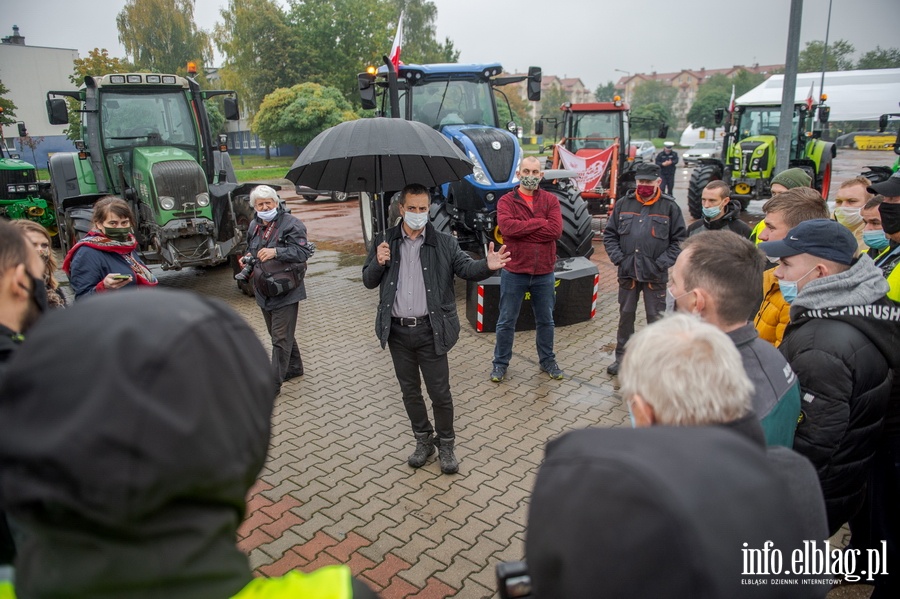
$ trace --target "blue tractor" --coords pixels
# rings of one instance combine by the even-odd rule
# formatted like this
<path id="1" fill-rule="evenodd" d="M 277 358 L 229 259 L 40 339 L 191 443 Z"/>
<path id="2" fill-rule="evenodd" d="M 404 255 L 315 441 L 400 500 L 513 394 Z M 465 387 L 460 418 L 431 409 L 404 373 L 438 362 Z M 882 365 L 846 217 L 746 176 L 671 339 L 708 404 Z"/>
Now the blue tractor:
<path id="1" fill-rule="evenodd" d="M 528 100 L 539 101 L 541 88 L 541 68 L 531 66 L 528 75 L 501 76 L 502 68 L 499 63 L 461 64 L 400 65 L 398 73 L 386 65 L 359 75 L 359 87 L 363 108 L 376 110 L 378 115 L 422 122 L 442 132 L 474 163 L 474 172 L 460 181 L 445 184 L 434 190 L 430 218 L 436 229 L 456 235 L 463 249 L 482 256 L 488 242 L 502 243 L 502 233 L 497 227 L 496 210 L 498 200 L 518 184 L 515 174 L 523 153 L 517 137 L 518 127 L 512 119 L 501 128 L 496 93 L 505 99 L 505 114 L 512 115 L 508 100 L 498 87 L 526 81 Z M 564 225 L 563 237 L 558 243 L 558 256 L 562 258 L 590 255 L 592 234 L 587 206 L 574 186 L 548 172 L 546 188 L 559 197 Z M 380 230 L 374 203 L 364 193 L 360 199 L 362 228 L 367 248 Z M 388 215 L 388 227 L 397 222 L 396 194 L 386 194 L 381 200 Z"/>

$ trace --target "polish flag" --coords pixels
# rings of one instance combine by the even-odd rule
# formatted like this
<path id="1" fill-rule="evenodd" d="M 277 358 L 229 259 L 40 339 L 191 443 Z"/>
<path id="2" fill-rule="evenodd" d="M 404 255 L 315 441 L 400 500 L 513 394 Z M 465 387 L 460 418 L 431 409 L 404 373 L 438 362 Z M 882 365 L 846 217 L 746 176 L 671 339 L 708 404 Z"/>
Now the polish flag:
<path id="1" fill-rule="evenodd" d="M 402 43 L 403 12 L 402 11 L 399 20 L 397 30 L 389 57 L 396 73 L 399 73 L 399 67 L 401 63 L 400 58 Z"/>
<path id="2" fill-rule="evenodd" d="M 732 92 L 729 104 L 728 112 L 733 113 L 735 109 L 735 85 L 733 85 L 732 88 Z"/>
<path id="3" fill-rule="evenodd" d="M 814 82 L 812 82 L 808 96 L 806 100 L 807 110 L 811 110 L 814 103 L 813 95 L 814 93 Z"/>

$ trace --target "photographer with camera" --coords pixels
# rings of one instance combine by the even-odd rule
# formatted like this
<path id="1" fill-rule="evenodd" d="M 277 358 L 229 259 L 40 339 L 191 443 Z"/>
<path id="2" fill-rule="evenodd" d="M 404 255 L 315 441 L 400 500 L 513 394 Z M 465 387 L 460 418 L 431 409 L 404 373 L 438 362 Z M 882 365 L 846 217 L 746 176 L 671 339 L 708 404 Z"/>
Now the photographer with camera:
<path id="1" fill-rule="evenodd" d="M 272 341 L 272 362 L 278 393 L 283 382 L 305 374 L 295 334 L 298 312 L 298 302 L 306 298 L 304 279 L 307 261 L 315 251 L 314 245 L 308 241 L 306 227 L 299 219 L 285 212 L 275 189 L 265 185 L 254 187 L 250 194 L 250 203 L 257 215 L 248 226 L 248 254 L 241 260 L 245 267 L 236 277 L 248 277 L 252 280 L 255 297 L 261 310 Z"/>

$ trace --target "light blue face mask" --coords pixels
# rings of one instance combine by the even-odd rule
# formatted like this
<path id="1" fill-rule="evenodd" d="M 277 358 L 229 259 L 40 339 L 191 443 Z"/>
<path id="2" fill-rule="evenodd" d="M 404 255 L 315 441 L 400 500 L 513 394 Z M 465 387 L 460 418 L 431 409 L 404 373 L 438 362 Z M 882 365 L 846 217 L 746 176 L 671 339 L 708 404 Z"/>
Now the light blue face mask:
<path id="1" fill-rule="evenodd" d="M 631 426 L 633 429 L 637 428 L 635 419 L 631 406 L 631 400 L 627 400 L 626 403 L 628 410 L 630 418 Z"/>
<path id="2" fill-rule="evenodd" d="M 703 216 L 709 219 L 713 219 L 719 216 L 721 212 L 721 206 L 716 206 L 714 207 L 703 207 L 702 212 Z"/>
<path id="3" fill-rule="evenodd" d="M 257 216 L 265 222 L 269 222 L 273 220 L 277 215 L 277 207 L 267 211 L 257 211 Z"/>
<path id="4" fill-rule="evenodd" d="M 863 232 L 863 242 L 870 248 L 877 250 L 883 249 L 889 245 L 889 241 L 886 236 L 883 230 L 868 230 Z"/>
<path id="5" fill-rule="evenodd" d="M 798 294 L 798 283 L 815 270 L 815 266 L 805 274 L 795 281 L 778 280 L 778 284 L 782 295 L 785 301 L 790 304 L 795 300 Z"/>
<path id="6" fill-rule="evenodd" d="M 404 215 L 404 222 L 413 230 L 422 230 L 428 222 L 429 218 L 429 214 L 427 212 L 421 213 L 414 213 L 407 210 Z"/>

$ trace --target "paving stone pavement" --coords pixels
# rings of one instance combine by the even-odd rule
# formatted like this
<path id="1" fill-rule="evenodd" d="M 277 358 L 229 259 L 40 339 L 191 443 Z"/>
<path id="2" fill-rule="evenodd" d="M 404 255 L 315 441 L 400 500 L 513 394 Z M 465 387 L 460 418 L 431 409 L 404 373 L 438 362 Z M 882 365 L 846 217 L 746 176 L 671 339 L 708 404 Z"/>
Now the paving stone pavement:
<path id="1" fill-rule="evenodd" d="M 555 382 L 538 369 L 533 331 L 517 333 L 508 379 L 499 385 L 488 381 L 495 335 L 476 332 L 465 319 L 464 282 L 458 282 L 459 313 L 463 319 L 460 341 L 449 354 L 460 473 L 443 476 L 435 458 L 418 471 L 405 464 L 414 444 L 388 350 L 382 350 L 373 330 L 378 291 L 365 289 L 361 281 L 362 256 L 319 250 L 310 264 L 306 279 L 309 299 L 300 303 L 297 337 L 304 362 L 306 376 L 286 382 L 274 409 L 268 462 L 248 497 L 248 512 L 239 532 L 239 543 L 259 575 L 277 576 L 295 568 L 307 571 L 327 564 L 345 563 L 386 599 L 456 597 L 477 598 L 494 596 L 494 568 L 499 561 L 522 559 L 529 496 L 546 441 L 568 430 L 589 426 L 627 426 L 629 413 L 615 394 L 614 380 L 605 373 L 614 340 L 617 313 L 613 269 L 601 261 L 601 288 L 594 320 L 556 329 L 556 350 L 567 379 Z M 261 314 L 253 299 L 239 293 L 228 267 L 157 273 L 163 286 L 189 290 L 221 298 L 246 318 L 266 347 L 271 347 Z"/>

